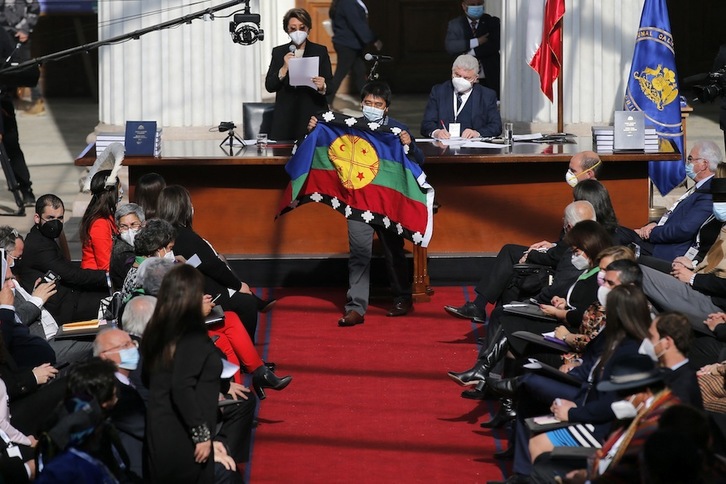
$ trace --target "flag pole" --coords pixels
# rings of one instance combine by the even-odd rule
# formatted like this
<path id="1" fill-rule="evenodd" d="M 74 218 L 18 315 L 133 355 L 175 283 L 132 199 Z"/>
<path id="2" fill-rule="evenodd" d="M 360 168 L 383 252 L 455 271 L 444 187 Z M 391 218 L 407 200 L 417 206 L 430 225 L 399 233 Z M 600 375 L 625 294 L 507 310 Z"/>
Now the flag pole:
<path id="1" fill-rule="evenodd" d="M 563 90 L 562 75 L 564 68 L 564 14 L 559 21 L 561 23 L 560 27 L 562 42 L 562 49 L 559 61 L 560 63 L 560 68 L 558 73 L 557 82 L 557 133 L 564 133 L 563 108 Z"/>

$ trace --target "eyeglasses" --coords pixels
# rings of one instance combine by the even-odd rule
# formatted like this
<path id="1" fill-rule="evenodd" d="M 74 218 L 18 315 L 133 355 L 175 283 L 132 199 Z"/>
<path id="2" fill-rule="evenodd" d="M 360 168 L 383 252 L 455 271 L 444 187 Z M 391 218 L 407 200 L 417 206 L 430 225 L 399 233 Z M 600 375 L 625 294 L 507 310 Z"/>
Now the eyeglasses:
<path id="1" fill-rule="evenodd" d="M 112 353 L 119 352 L 124 349 L 128 349 L 134 347 L 138 348 L 139 345 L 137 341 L 129 339 L 128 341 L 120 345 L 115 346 L 110 348 L 100 352 L 103 353 Z"/>
<path id="2" fill-rule="evenodd" d="M 137 230 L 141 227 L 141 223 L 139 222 L 134 222 L 129 225 L 123 224 L 119 225 L 118 228 L 120 232 L 125 232 L 131 229 Z"/>
<path id="3" fill-rule="evenodd" d="M 705 160 L 706 159 L 701 157 L 695 158 L 693 158 L 690 154 L 687 158 L 687 162 L 689 163 L 693 163 L 693 162 L 701 160 Z"/>

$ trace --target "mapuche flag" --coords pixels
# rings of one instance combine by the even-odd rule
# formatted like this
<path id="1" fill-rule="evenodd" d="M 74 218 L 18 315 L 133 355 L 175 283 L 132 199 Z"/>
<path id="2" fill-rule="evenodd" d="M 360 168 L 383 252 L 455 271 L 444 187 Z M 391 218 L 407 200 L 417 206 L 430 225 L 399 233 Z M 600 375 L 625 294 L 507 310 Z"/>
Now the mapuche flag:
<path id="1" fill-rule="evenodd" d="M 384 227 L 424 247 L 428 246 L 433 230 L 433 208 L 434 192 L 420 166 L 407 157 L 408 146 L 403 146 L 398 136 L 400 129 L 328 112 L 323 115 L 315 128 L 296 148 L 285 168 L 292 179 L 283 196 L 280 216 L 302 204 L 312 202 L 325 204 L 343 214 L 346 218 Z"/>
<path id="2" fill-rule="evenodd" d="M 675 60 L 674 44 L 670 29 L 670 25 L 666 0 L 645 0 L 636 41 L 631 69 L 627 84 L 624 107 L 629 111 L 643 111 L 646 119 L 646 123 L 654 126 L 659 137 L 674 140 L 681 153 L 683 153 L 683 136 L 679 93 Z M 649 166 L 649 176 L 662 195 L 666 194 L 683 182 L 686 175 L 683 161 L 650 161 Z"/>

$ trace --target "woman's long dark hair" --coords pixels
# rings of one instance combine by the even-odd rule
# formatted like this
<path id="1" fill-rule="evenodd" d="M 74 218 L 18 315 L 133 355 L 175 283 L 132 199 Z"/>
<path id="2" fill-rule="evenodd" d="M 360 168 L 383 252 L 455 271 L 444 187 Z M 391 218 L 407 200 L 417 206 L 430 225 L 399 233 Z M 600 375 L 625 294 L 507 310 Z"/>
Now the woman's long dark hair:
<path id="1" fill-rule="evenodd" d="M 599 254 L 607 248 L 613 246 L 612 238 L 609 233 L 600 223 L 590 220 L 584 220 L 579 222 L 568 231 L 563 241 L 567 245 L 582 250 L 591 262 L 591 267 L 593 267 Z"/>
<path id="2" fill-rule="evenodd" d="M 86 245 L 90 240 L 90 227 L 96 219 L 113 218 L 118 200 L 118 196 L 117 183 L 109 187 L 105 186 L 106 181 L 112 170 L 103 170 L 96 173 L 93 177 L 90 185 L 92 194 L 93 194 L 80 223 L 79 234 L 82 245 Z"/>
<path id="3" fill-rule="evenodd" d="M 165 180 L 159 173 L 147 173 L 139 178 L 134 190 L 135 203 L 142 207 L 145 213 L 145 218 L 148 220 L 156 217 L 158 196 L 166 186 Z"/>
<path id="4" fill-rule="evenodd" d="M 159 195 L 157 206 L 157 217 L 163 219 L 170 223 L 175 227 L 183 227 L 192 228 L 192 221 L 193 209 L 190 195 L 187 189 L 179 185 L 171 185 L 164 188 Z"/>
<path id="5" fill-rule="evenodd" d="M 606 307 L 606 324 L 603 334 L 605 338 L 605 348 L 598 365 L 600 372 L 615 351 L 620 342 L 627 337 L 639 340 L 650 337 L 649 329 L 651 322 L 650 312 L 647 298 L 640 287 L 632 285 L 623 285 L 613 288 L 607 296 Z"/>
<path id="6" fill-rule="evenodd" d="M 144 332 L 140 349 L 144 364 L 144 379 L 148 382 L 149 373 L 162 368 L 169 368 L 173 360 L 176 344 L 184 335 L 194 332 L 206 333 L 202 311 L 202 303 L 204 279 L 201 273 L 196 269 L 186 264 L 179 264 L 168 272 L 162 281 L 157 297 L 157 304 L 153 314 Z"/>
<path id="7" fill-rule="evenodd" d="M 594 179 L 589 179 L 579 182 L 573 189 L 574 201 L 583 200 L 589 201 L 593 205 L 596 215 L 596 219 L 610 234 L 614 234 L 618 226 L 618 221 L 607 189 L 598 181 Z"/>

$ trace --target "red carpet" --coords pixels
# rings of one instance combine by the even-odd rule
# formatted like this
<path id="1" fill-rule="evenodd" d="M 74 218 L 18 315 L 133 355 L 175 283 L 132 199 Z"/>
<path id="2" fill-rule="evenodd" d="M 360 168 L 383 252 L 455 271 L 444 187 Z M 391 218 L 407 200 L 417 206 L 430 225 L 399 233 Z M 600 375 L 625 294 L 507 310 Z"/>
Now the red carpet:
<path id="1" fill-rule="evenodd" d="M 339 328 L 337 324 L 345 294 L 339 289 L 308 290 L 291 288 L 273 292 L 279 301 L 274 310 L 261 318 L 257 339 L 265 360 L 277 362 L 277 375 L 291 374 L 294 379 L 288 388 L 280 392 L 268 391 L 268 398 L 261 403 L 250 465 L 250 482 L 308 482 L 323 483 L 346 482 L 483 482 L 502 479 L 501 464 L 490 456 L 507 442 L 494 439 L 504 435 L 479 428 L 478 422 L 487 419 L 492 403 L 460 399 L 461 388 L 446 376 L 448 370 L 460 371 L 470 367 L 476 357 L 475 337 L 483 335 L 484 327 L 446 315 L 442 305 L 464 303 L 463 288 L 437 288 L 432 302 L 417 304 L 413 313 L 401 318 L 386 318 L 384 309 L 375 302 L 368 312 L 365 323 L 351 328 Z"/>

